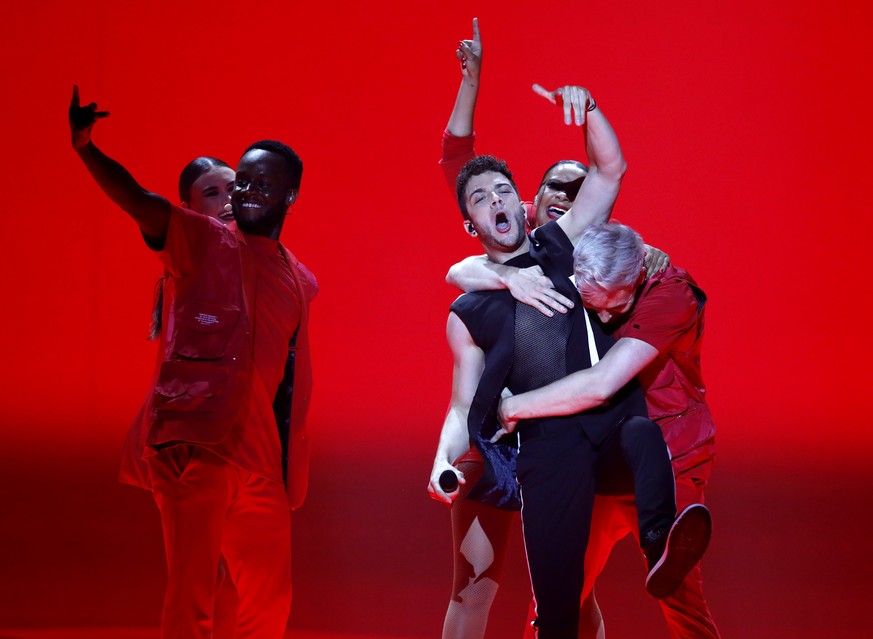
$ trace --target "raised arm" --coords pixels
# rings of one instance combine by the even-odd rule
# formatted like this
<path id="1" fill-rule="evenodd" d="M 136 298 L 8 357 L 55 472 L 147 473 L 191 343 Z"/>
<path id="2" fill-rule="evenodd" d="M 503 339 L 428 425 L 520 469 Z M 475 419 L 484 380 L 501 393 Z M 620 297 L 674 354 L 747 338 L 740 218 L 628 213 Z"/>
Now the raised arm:
<path id="1" fill-rule="evenodd" d="M 616 134 L 587 89 L 576 86 L 566 86 L 550 93 L 539 90 L 534 90 L 556 104 L 562 102 L 565 125 L 585 126 L 586 153 L 590 164 L 589 171 L 570 210 L 557 221 L 574 245 L 588 225 L 607 222 L 619 193 L 621 182 L 626 170 L 626 164 Z"/>
<path id="2" fill-rule="evenodd" d="M 447 325 L 447 339 L 453 355 L 453 376 L 451 402 L 443 425 L 429 482 L 428 491 L 433 499 L 450 504 L 458 493 L 446 494 L 439 485 L 439 476 L 444 470 L 451 469 L 458 474 L 460 483 L 465 483 L 462 473 L 451 465 L 470 448 L 470 443 L 467 422 L 468 413 L 484 367 L 484 354 L 473 341 L 466 327 L 456 314 L 450 313 Z"/>
<path id="3" fill-rule="evenodd" d="M 167 200 L 141 187 L 126 169 L 100 151 L 91 141 L 91 133 L 97 120 L 109 116 L 108 112 L 97 111 L 97 105 L 93 102 L 85 106 L 80 105 L 78 87 L 74 87 L 69 112 L 69 120 L 73 147 L 98 185 L 111 200 L 132 217 L 153 248 L 159 248 L 165 240 L 169 223 L 171 206 Z"/>
<path id="4" fill-rule="evenodd" d="M 576 86 L 567 86 L 550 92 L 535 84 L 533 90 L 555 104 L 562 106 L 565 124 L 581 126 L 587 122 L 585 133 L 587 153 L 591 168 L 570 210 L 557 221 L 574 245 L 587 226 L 607 221 L 614 205 L 626 167 L 619 143 L 612 128 L 586 89 Z M 466 291 L 475 290 L 509 288 L 516 299 L 533 306 L 548 315 L 553 311 L 564 312 L 573 305 L 572 301 L 556 292 L 546 278 L 538 279 L 532 276 L 521 276 L 515 268 L 490 264 L 483 259 L 468 259 L 451 267 L 446 281 Z"/>
<path id="5" fill-rule="evenodd" d="M 473 18 L 473 39 L 461 40 L 455 54 L 459 61 L 462 77 L 455 104 L 446 129 L 451 135 L 458 137 L 473 135 L 474 127 L 474 116 L 479 87 L 482 52 L 482 47 L 477 18 Z"/>
<path id="6" fill-rule="evenodd" d="M 550 317 L 556 311 L 564 313 L 573 305 L 572 301 L 555 291 L 550 280 L 543 275 L 539 266 L 521 270 L 492 263 L 484 256 L 474 256 L 452 266 L 445 279 L 448 283 L 464 291 L 509 289 L 515 298 L 536 308 Z M 482 53 L 482 47 L 478 19 L 473 18 L 473 39 L 460 41 L 456 54 L 460 63 L 462 78 L 452 113 L 443 138 L 443 154 L 441 165 L 448 183 L 453 192 L 455 180 L 463 165 L 476 154 L 473 147 L 474 117 L 479 88 Z"/>
<path id="7" fill-rule="evenodd" d="M 595 366 L 571 374 L 546 386 L 501 400 L 498 414 L 506 432 L 512 432 L 519 420 L 551 416 L 560 416 L 574 414 L 604 404 L 657 357 L 658 351 L 655 347 L 639 339 L 625 337 L 620 339 Z"/>
<path id="8" fill-rule="evenodd" d="M 454 193 L 456 178 L 464 164 L 475 156 L 474 146 L 474 115 L 479 88 L 482 48 L 478 24 L 478 20 L 473 18 L 473 38 L 460 41 L 456 52 L 461 72 L 461 82 L 453 109 L 442 140 L 442 156 L 440 163 L 451 192 Z"/>

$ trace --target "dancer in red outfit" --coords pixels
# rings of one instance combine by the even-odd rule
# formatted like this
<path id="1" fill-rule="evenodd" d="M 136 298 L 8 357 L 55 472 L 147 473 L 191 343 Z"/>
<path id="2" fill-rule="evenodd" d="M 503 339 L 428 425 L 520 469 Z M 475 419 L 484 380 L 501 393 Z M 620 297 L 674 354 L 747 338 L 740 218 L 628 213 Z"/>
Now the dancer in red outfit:
<path id="1" fill-rule="evenodd" d="M 179 177 L 179 196 L 182 208 L 188 208 L 198 213 L 215 218 L 226 225 L 233 222 L 231 198 L 235 182 L 235 171 L 224 161 L 213 157 L 201 156 L 190 161 L 182 170 Z M 151 491 L 148 464 L 143 458 L 144 446 L 144 437 L 149 419 L 150 401 L 146 400 L 141 408 L 136 420 L 136 426 L 130 430 L 131 441 L 125 449 L 119 476 L 120 481 Z M 238 602 L 238 594 L 229 573 L 225 559 L 221 557 L 218 569 L 214 610 L 213 639 L 229 639 L 233 637 L 236 625 Z M 165 277 L 161 276 L 155 286 L 155 302 L 149 339 L 157 339 L 161 334 Z"/>
<path id="2" fill-rule="evenodd" d="M 179 195 L 181 207 L 217 219 L 226 225 L 233 221 L 230 201 L 235 181 L 235 171 L 224 161 L 213 157 L 202 156 L 192 160 L 183 168 L 179 178 Z M 151 484 L 148 474 L 148 465 L 143 458 L 144 446 L 144 436 L 149 421 L 150 399 L 146 399 L 135 420 L 136 425 L 129 431 L 129 438 L 139 437 L 139 441 L 129 441 L 124 450 L 119 477 L 120 482 L 151 490 Z M 160 336 L 162 327 L 163 305 L 165 276 L 161 276 L 155 284 L 155 303 L 153 308 L 149 339 L 154 340 Z"/>
<path id="3" fill-rule="evenodd" d="M 92 104 L 82 108 L 75 90 L 69 113 L 73 147 L 101 189 L 134 219 L 149 248 L 158 252 L 168 272 L 159 355 L 143 439 L 135 437 L 128 442 L 144 441 L 153 494 L 161 512 L 170 577 L 162 617 L 162 635 L 169 639 L 212 636 L 215 581 L 220 556 L 224 556 L 240 597 L 236 637 L 280 638 L 284 632 L 291 601 L 289 504 L 297 507 L 305 494 L 307 472 L 304 421 L 311 385 L 307 333 L 309 303 L 315 294 L 314 280 L 291 253 L 277 241 L 286 215 L 298 192 L 303 163 L 287 145 L 264 140 L 249 147 L 239 161 L 232 201 L 235 223 L 228 225 L 170 204 L 167 200 L 142 188 L 123 167 L 100 152 L 90 139 L 96 119 L 107 116 Z M 278 428 L 273 406 L 279 386 L 289 373 L 294 375 L 293 396 L 285 402 L 291 417 Z"/>

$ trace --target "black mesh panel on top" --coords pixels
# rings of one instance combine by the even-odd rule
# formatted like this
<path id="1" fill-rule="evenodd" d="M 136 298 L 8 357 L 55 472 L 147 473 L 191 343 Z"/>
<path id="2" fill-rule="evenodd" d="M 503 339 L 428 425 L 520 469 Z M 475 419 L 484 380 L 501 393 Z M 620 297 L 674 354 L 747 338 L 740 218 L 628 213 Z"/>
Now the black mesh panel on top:
<path id="1" fill-rule="evenodd" d="M 509 376 L 509 390 L 516 394 L 541 387 L 566 376 L 566 355 L 567 343 L 570 332 L 570 314 L 555 313 L 553 317 L 548 317 L 533 307 L 516 301 L 515 314 L 515 345 L 513 366 Z"/>

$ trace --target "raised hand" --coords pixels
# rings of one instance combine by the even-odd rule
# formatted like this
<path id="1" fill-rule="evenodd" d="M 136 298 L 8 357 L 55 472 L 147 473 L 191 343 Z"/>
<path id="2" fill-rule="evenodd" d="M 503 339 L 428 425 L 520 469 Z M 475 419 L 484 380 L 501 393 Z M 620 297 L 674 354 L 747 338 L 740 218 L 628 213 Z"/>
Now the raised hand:
<path id="1" fill-rule="evenodd" d="M 91 132 L 97 120 L 109 116 L 109 111 L 98 111 L 96 102 L 92 102 L 85 106 L 80 106 L 78 86 L 74 85 L 69 111 L 69 120 L 71 132 L 72 146 L 76 149 L 86 146 L 91 142 Z"/>
<path id="2" fill-rule="evenodd" d="M 460 62 L 462 75 L 467 79 L 478 81 L 480 72 L 482 52 L 482 47 L 478 23 L 478 18 L 473 18 L 473 40 L 460 40 L 456 55 Z"/>
<path id="3" fill-rule="evenodd" d="M 534 92 L 548 100 L 553 104 L 563 107 L 565 124 L 569 126 L 573 123 L 577 126 L 581 126 L 585 123 L 586 113 L 596 108 L 596 103 L 588 90 L 582 87 L 569 85 L 552 91 L 547 90 L 539 84 L 534 84 L 532 88 Z"/>

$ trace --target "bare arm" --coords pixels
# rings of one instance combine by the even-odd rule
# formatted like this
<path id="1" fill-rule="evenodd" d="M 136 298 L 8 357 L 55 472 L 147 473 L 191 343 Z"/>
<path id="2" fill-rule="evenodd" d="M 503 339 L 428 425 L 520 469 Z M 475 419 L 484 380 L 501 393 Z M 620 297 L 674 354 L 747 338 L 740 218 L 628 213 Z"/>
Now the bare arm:
<path id="1" fill-rule="evenodd" d="M 657 357 L 658 350 L 646 342 L 633 338 L 625 337 L 620 339 L 595 366 L 571 374 L 557 381 L 538 389 L 503 399 L 499 408 L 499 416 L 506 432 L 512 432 L 518 420 L 550 416 L 571 415 L 604 404 Z"/>
<path id="2" fill-rule="evenodd" d="M 99 112 L 95 103 L 82 107 L 79 102 L 78 88 L 74 87 L 73 94 L 69 110 L 69 118 L 73 147 L 98 185 L 112 201 L 131 216 L 138 225 L 143 234 L 157 245 L 161 245 L 166 238 L 170 217 L 170 203 L 162 197 L 142 188 L 127 170 L 121 165 L 107 156 L 95 146 L 91 140 L 91 132 L 98 119 L 108 116 L 108 112 Z"/>
<path id="3" fill-rule="evenodd" d="M 508 289 L 516 300 L 534 307 L 547 316 L 552 317 L 554 311 L 565 313 L 574 306 L 572 301 L 555 290 L 552 281 L 544 275 L 542 269 L 538 266 L 522 269 L 492 262 L 484 255 L 467 257 L 449 269 L 446 278 L 446 282 L 466 292 L 481 290 L 493 290 Z"/>
<path id="4" fill-rule="evenodd" d="M 452 135 L 460 137 L 472 135 L 474 128 L 474 116 L 476 103 L 478 95 L 482 52 L 481 40 L 478 25 L 478 18 L 473 18 L 473 40 L 461 40 L 456 52 L 461 68 L 462 78 L 454 107 L 447 126 L 447 131 Z"/>
<path id="5" fill-rule="evenodd" d="M 453 355 L 454 364 L 451 402 L 443 425 L 429 482 L 428 491 L 433 499 L 451 504 L 457 493 L 446 494 L 439 485 L 438 478 L 443 471 L 451 469 L 458 474 L 460 484 L 465 482 L 462 474 L 451 465 L 470 448 L 470 443 L 467 425 L 467 416 L 484 367 L 484 354 L 473 341 L 466 327 L 456 314 L 450 313 L 447 325 L 447 339 Z"/>
<path id="6" fill-rule="evenodd" d="M 533 84 L 534 92 L 563 107 L 564 121 L 567 126 L 574 122 L 578 126 L 588 121 L 586 136 L 586 149 L 591 167 L 588 177 L 597 174 L 596 178 L 582 188 L 569 215 L 562 216 L 559 223 L 574 244 L 587 226 L 608 221 L 626 169 L 626 164 L 615 132 L 585 88 L 568 86 L 550 93 L 538 84 Z M 646 266 L 649 273 L 663 272 L 670 263 L 669 256 L 659 249 L 646 245 Z M 589 191 L 585 199 L 579 198 L 586 187 Z"/>
<path id="7" fill-rule="evenodd" d="M 478 28 L 478 21 L 473 19 L 473 40 L 461 40 L 455 53 L 459 61 L 461 73 L 461 82 L 453 109 L 447 127 L 442 136 L 442 154 L 440 165 L 448 187 L 454 197 L 456 190 L 456 180 L 463 166 L 475 156 L 473 121 L 479 86 L 479 73 L 481 61 L 481 45 Z"/>
<path id="8" fill-rule="evenodd" d="M 568 86 L 553 92 L 552 102 L 557 102 L 557 94 L 563 101 L 565 124 L 571 124 L 571 111 L 575 113 L 575 124 L 580 125 L 586 121 L 586 148 L 590 169 L 570 210 L 557 221 L 574 245 L 588 225 L 607 222 L 619 193 L 622 180 L 626 170 L 626 165 L 617 136 L 608 121 L 587 90 L 580 87 Z"/>

